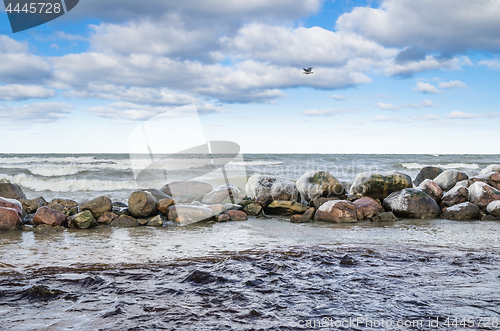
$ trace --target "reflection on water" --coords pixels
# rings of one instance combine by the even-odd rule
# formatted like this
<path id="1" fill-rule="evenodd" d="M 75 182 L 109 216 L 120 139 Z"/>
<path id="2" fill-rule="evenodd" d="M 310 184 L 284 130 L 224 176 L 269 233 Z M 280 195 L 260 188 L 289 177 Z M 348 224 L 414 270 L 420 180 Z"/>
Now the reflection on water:
<path id="1" fill-rule="evenodd" d="M 185 227 L 76 230 L 48 236 L 26 232 L 0 233 L 0 318 L 3 322 L 2 328 L 18 330 L 131 330 L 154 329 L 181 330 L 288 330 L 298 329 L 294 321 L 328 318 L 335 320 L 362 317 L 374 319 L 419 321 L 437 317 L 442 331 L 447 317 L 479 317 L 500 318 L 500 222 L 457 222 L 442 220 L 402 221 L 392 224 L 383 223 L 331 224 L 324 223 L 292 224 L 282 219 L 251 219 L 250 221 Z M 365 324 L 343 329 L 366 330 Z M 430 329 L 416 324 L 405 329 Z"/>

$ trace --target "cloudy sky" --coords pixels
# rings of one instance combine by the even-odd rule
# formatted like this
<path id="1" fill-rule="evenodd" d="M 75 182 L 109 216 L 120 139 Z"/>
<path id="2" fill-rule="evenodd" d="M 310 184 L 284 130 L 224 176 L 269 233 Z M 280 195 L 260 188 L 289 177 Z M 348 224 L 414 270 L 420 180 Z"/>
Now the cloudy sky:
<path id="1" fill-rule="evenodd" d="M 236 141 L 245 153 L 498 153 L 500 106 L 500 0 L 389 0 L 385 1 L 339 0 L 198 0 L 182 1 L 82 0 L 71 12 L 50 23 L 13 35 L 4 9 L 0 15 L 0 153 L 128 153 L 128 135 L 140 122 L 184 105 L 197 104 L 207 139 Z M 312 75 L 302 75 L 302 67 L 314 67 Z"/>

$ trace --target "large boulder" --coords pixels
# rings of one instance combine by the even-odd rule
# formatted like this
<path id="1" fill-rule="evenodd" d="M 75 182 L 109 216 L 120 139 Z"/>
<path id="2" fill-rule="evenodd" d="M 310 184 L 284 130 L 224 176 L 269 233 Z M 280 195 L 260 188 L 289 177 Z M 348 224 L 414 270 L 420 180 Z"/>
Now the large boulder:
<path id="1" fill-rule="evenodd" d="M 29 214 L 32 214 L 37 212 L 38 208 L 48 205 L 47 204 L 46 200 L 42 197 L 37 197 L 39 198 L 31 199 L 19 199 L 19 201 L 22 205 L 23 209 Z"/>
<path id="2" fill-rule="evenodd" d="M 360 194 L 377 199 L 382 200 L 392 193 L 394 192 L 413 187 L 413 184 L 410 176 L 399 172 L 389 172 L 384 174 L 368 174 L 364 173 L 358 174 L 354 182 L 351 187 L 350 192 L 351 195 Z"/>
<path id="3" fill-rule="evenodd" d="M 164 186 L 161 190 L 163 192 L 170 196 L 180 203 L 190 203 L 194 201 L 201 201 L 205 195 L 213 190 L 212 185 L 203 182 L 195 181 L 185 181 L 183 182 L 173 182 Z"/>
<path id="4" fill-rule="evenodd" d="M 157 202 L 153 195 L 148 192 L 142 191 L 138 191 L 131 194 L 128 201 L 128 209 L 131 216 L 138 218 L 145 218 L 156 215 L 158 213 L 157 206 Z"/>
<path id="5" fill-rule="evenodd" d="M 327 198 L 341 196 L 345 193 L 343 185 L 331 174 L 327 172 L 323 171 L 310 171 L 301 176 L 297 181 L 296 185 L 299 192 L 303 200 L 308 202 L 316 198 L 323 197 Z"/>
<path id="6" fill-rule="evenodd" d="M 333 200 L 343 200 L 336 197 L 327 198 L 321 197 L 317 198 L 315 198 L 309 202 L 309 205 L 313 206 L 316 210 L 317 209 L 322 205 L 327 202 Z M 353 201 L 347 200 L 351 202 Z"/>
<path id="7" fill-rule="evenodd" d="M 101 196 L 92 200 L 83 202 L 79 206 L 79 210 L 80 212 L 85 211 L 87 210 L 91 212 L 94 218 L 97 219 L 103 214 L 106 212 L 108 212 L 112 211 L 113 207 L 113 205 L 111 199 L 105 196 Z"/>
<path id="8" fill-rule="evenodd" d="M 65 222 L 66 218 L 64 214 L 60 211 L 49 208 L 45 206 L 38 209 L 33 219 L 33 223 L 38 226 L 39 225 L 44 224 L 54 226 L 58 225 L 59 226 L 60 226 Z"/>
<path id="9" fill-rule="evenodd" d="M 97 222 L 96 221 L 93 215 L 90 210 L 86 210 L 84 211 L 79 213 L 75 215 L 70 217 L 70 227 L 73 227 L 79 229 L 87 229 L 92 225 Z"/>
<path id="10" fill-rule="evenodd" d="M 381 213 L 385 212 L 383 206 L 378 202 L 372 198 L 368 197 L 364 197 L 353 202 L 356 207 L 357 215 L 359 220 L 372 218 L 372 217 L 376 216 Z"/>
<path id="11" fill-rule="evenodd" d="M 398 217 L 413 218 L 437 218 L 441 214 L 441 210 L 435 200 L 419 189 L 406 189 L 392 193 L 383 200 L 383 205 L 386 210 L 391 211 Z"/>
<path id="12" fill-rule="evenodd" d="M 500 217 L 500 200 L 496 200 L 498 201 L 493 201 L 488 204 L 486 210 L 488 214 L 493 216 L 496 217 Z"/>
<path id="13" fill-rule="evenodd" d="M 207 220 L 213 217 L 213 213 L 211 209 L 204 207 L 200 206 L 186 205 L 176 205 L 168 207 L 168 220 L 184 225 L 186 225 L 202 221 Z"/>
<path id="14" fill-rule="evenodd" d="M 438 184 L 443 191 L 448 191 L 454 187 L 457 183 L 457 182 L 462 181 L 468 179 L 468 176 L 464 173 L 457 170 L 451 169 L 450 169 L 443 172 L 435 178 L 434 177 L 434 182 Z"/>
<path id="15" fill-rule="evenodd" d="M 233 203 L 237 203 L 247 195 L 244 190 L 234 185 L 230 184 L 226 184 L 218 187 L 213 190 L 205 195 L 202 200 L 202 203 L 207 204 L 216 204 Z"/>
<path id="16" fill-rule="evenodd" d="M 16 209 L 4 207 L 0 207 L 0 231 L 5 231 L 16 230 L 20 229 L 22 225 L 22 221 L 18 212 Z"/>
<path id="17" fill-rule="evenodd" d="M 306 212 L 310 207 L 295 201 L 291 201 L 275 200 L 266 208 L 266 213 L 272 215 L 277 215 L 290 216 L 296 214 L 302 214 Z"/>
<path id="18" fill-rule="evenodd" d="M 18 201 L 14 199 L 2 198 L 0 196 L 0 207 L 9 208 L 16 210 L 16 212 L 20 215 L 18 216 L 22 216 L 23 212 L 23 208 L 21 203 Z"/>
<path id="19" fill-rule="evenodd" d="M 270 194 L 274 200 L 298 201 L 299 196 L 299 192 L 297 189 L 296 184 L 288 180 L 278 178 L 274 176 L 266 175 L 254 174 L 249 178 L 245 188 L 246 193 L 248 197 L 252 199 L 256 199 L 260 196 L 264 194 Z"/>
<path id="20" fill-rule="evenodd" d="M 478 181 L 487 183 L 489 185 L 497 189 L 500 189 L 500 173 L 498 172 L 489 172 L 491 173 L 484 174 L 470 178 L 472 182 L 478 182 Z"/>
<path id="21" fill-rule="evenodd" d="M 443 194 L 442 200 L 440 204 L 441 208 L 447 208 L 456 205 L 464 203 L 469 201 L 469 193 L 467 188 L 462 186 L 456 186 L 449 191 Z"/>
<path id="22" fill-rule="evenodd" d="M 438 203 L 441 202 L 443 194 L 443 190 L 434 181 L 429 179 L 424 179 L 426 180 L 422 181 L 418 187 L 432 198 Z"/>
<path id="23" fill-rule="evenodd" d="M 345 200 L 332 200 L 325 203 L 318 209 L 314 215 L 314 221 L 322 221 L 338 223 L 348 223 L 357 222 L 358 219 L 357 216 L 356 206 L 352 203 Z"/>
<path id="24" fill-rule="evenodd" d="M 469 201 L 478 205 L 483 211 L 488 205 L 488 204 L 494 201 L 500 200 L 500 191 L 485 183 L 481 182 L 476 182 L 469 187 Z"/>
<path id="25" fill-rule="evenodd" d="M 480 172 L 481 175 L 486 174 L 493 172 L 500 172 L 500 164 L 493 164 L 488 166 Z"/>
<path id="26" fill-rule="evenodd" d="M 415 186 L 420 186 L 420 184 L 424 181 L 428 179 L 433 180 L 439 175 L 443 172 L 443 169 L 433 166 L 429 166 L 422 168 L 414 180 L 414 181 Z"/>
<path id="27" fill-rule="evenodd" d="M 22 190 L 18 185 L 10 183 L 0 183 L 0 197 L 2 197 L 10 199 L 26 199 L 26 196 Z"/>
<path id="28" fill-rule="evenodd" d="M 468 202 L 464 202 L 459 204 L 443 209 L 442 214 L 442 218 L 452 220 L 456 220 L 460 221 L 465 220 L 479 220 L 481 215 L 479 207 L 475 204 Z"/>

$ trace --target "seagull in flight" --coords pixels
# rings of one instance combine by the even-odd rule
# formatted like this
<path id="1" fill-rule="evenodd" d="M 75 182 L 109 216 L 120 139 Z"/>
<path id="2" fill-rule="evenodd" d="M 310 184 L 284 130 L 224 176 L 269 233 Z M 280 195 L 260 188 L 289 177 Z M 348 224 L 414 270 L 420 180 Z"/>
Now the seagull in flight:
<path id="1" fill-rule="evenodd" d="M 313 67 L 308 67 L 310 68 L 303 68 L 304 72 L 301 73 L 304 74 L 308 75 L 313 73 L 312 71 Z"/>

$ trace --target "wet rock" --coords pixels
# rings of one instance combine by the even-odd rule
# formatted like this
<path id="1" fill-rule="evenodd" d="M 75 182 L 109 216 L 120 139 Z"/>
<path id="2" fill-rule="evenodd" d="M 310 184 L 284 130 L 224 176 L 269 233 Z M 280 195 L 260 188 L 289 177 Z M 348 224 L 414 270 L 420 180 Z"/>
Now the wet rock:
<path id="1" fill-rule="evenodd" d="M 172 198 L 167 198 L 158 201 L 157 208 L 163 215 L 167 215 L 168 211 L 168 207 L 175 205 L 175 200 Z"/>
<path id="2" fill-rule="evenodd" d="M 120 216 L 109 211 L 104 213 L 97 219 L 97 223 L 100 223 L 109 224 L 116 218 Z"/>
<path id="3" fill-rule="evenodd" d="M 422 168 L 414 180 L 415 187 L 416 186 L 421 186 L 419 185 L 427 179 L 432 180 L 433 180 L 439 175 L 443 172 L 443 169 L 433 166 L 429 166 Z"/>
<path id="4" fill-rule="evenodd" d="M 324 197 L 324 198 L 344 196 L 345 192 L 344 188 L 342 185 L 333 175 L 327 172 L 323 171 L 310 171 L 301 176 L 297 181 L 297 187 L 302 199 L 308 202 L 316 198 Z"/>
<path id="5" fill-rule="evenodd" d="M 37 212 L 38 208 L 48 205 L 47 204 L 46 200 L 42 197 L 37 197 L 39 198 L 31 199 L 19 199 L 19 201 L 22 205 L 23 209 L 29 214 L 32 214 Z"/>
<path id="6" fill-rule="evenodd" d="M 259 196 L 256 198 L 255 203 L 259 204 L 263 209 L 266 209 L 274 200 L 271 194 L 263 194 Z"/>
<path id="7" fill-rule="evenodd" d="M 146 225 L 148 226 L 159 227 L 163 226 L 163 221 L 161 217 L 162 216 L 157 215 L 149 220 Z"/>
<path id="8" fill-rule="evenodd" d="M 38 209 L 33 219 L 33 223 L 38 226 L 44 224 L 52 226 L 56 225 L 61 226 L 65 222 L 66 218 L 64 214 L 60 211 L 52 209 L 45 206 Z"/>
<path id="9" fill-rule="evenodd" d="M 10 183 L 0 183 L 0 197 L 11 199 L 26 199 L 26 196 L 22 190 L 18 185 Z"/>
<path id="10" fill-rule="evenodd" d="M 481 221 L 496 221 L 500 220 L 500 217 L 495 217 L 491 215 L 483 215 L 481 219 Z"/>
<path id="11" fill-rule="evenodd" d="M 366 174 L 364 173 L 358 174 L 355 181 L 351 187 L 350 194 L 353 195 L 358 193 L 376 199 L 382 200 L 392 193 L 404 189 L 414 187 L 410 176 L 399 172 L 390 172 L 383 174 Z"/>
<path id="12" fill-rule="evenodd" d="M 29 232 L 33 232 L 35 229 L 35 227 L 31 225 L 26 225 L 26 224 L 22 226 L 21 229 L 23 231 Z"/>
<path id="13" fill-rule="evenodd" d="M 262 214 L 263 208 L 258 204 L 256 203 L 252 203 L 243 208 L 243 213 L 244 211 L 247 215 L 254 216 L 258 216 Z"/>
<path id="14" fill-rule="evenodd" d="M 353 202 L 356 207 L 357 215 L 359 220 L 371 218 L 381 213 L 385 212 L 383 206 L 372 198 L 368 197 L 364 197 Z"/>
<path id="15" fill-rule="evenodd" d="M 63 232 L 66 229 L 63 227 L 58 225 L 54 226 L 53 226 L 46 224 L 40 224 L 42 225 L 38 225 L 34 230 L 35 233 L 42 234 L 51 234 Z"/>
<path id="16" fill-rule="evenodd" d="M 301 214 L 296 214 L 291 217 L 290 222 L 293 223 L 307 223 L 312 221 L 314 217 L 315 212 L 315 208 L 309 208 L 304 214 L 300 215 Z"/>
<path id="17" fill-rule="evenodd" d="M 234 211 L 228 211 L 227 214 L 230 218 L 231 220 L 236 221 L 246 221 L 247 219 L 248 218 L 246 213 L 242 211 L 236 211 L 232 210 Z"/>
<path id="18" fill-rule="evenodd" d="M 46 207 L 48 208 L 62 212 L 66 209 L 62 206 L 62 205 L 54 203 L 48 203 Z"/>
<path id="19" fill-rule="evenodd" d="M 451 169 L 450 169 L 443 172 L 434 179 L 434 182 L 439 185 L 441 189 L 445 192 L 450 190 L 451 189 L 455 186 L 457 182 L 465 180 L 469 179 L 468 178 L 468 176 L 464 173 L 457 170 Z"/>
<path id="20" fill-rule="evenodd" d="M 168 221 L 174 221 L 181 224 L 186 225 L 206 220 L 208 220 L 213 217 L 212 210 L 208 208 L 199 206 L 183 205 L 175 205 L 168 208 Z"/>
<path id="21" fill-rule="evenodd" d="M 22 225 L 22 221 L 18 212 L 16 209 L 4 207 L 0 207 L 0 231 L 7 231 L 16 230 L 20 229 Z"/>
<path id="22" fill-rule="evenodd" d="M 213 188 L 211 184 L 195 181 L 187 181 L 183 182 L 174 182 L 166 185 L 160 190 L 173 198 L 179 203 L 190 203 L 194 201 L 201 201 L 205 195 L 213 190 Z"/>
<path id="23" fill-rule="evenodd" d="M 316 210 L 319 209 L 320 206 L 329 201 L 337 200 L 341 200 L 339 198 L 335 197 L 326 198 L 324 197 L 318 197 L 320 198 L 316 198 L 311 201 L 310 200 L 310 205 L 314 207 Z"/>
<path id="24" fill-rule="evenodd" d="M 133 227 L 138 227 L 139 225 L 138 221 L 134 218 L 130 216 L 125 215 L 121 215 L 113 220 L 110 224 L 111 227 L 120 227 L 124 228 Z"/>
<path id="25" fill-rule="evenodd" d="M 345 255 L 344 255 L 340 262 L 340 265 L 353 265 L 357 264 L 357 262 L 354 258 L 347 254 Z"/>
<path id="26" fill-rule="evenodd" d="M 442 200 L 440 204 L 441 208 L 446 208 L 463 203 L 469 201 L 469 194 L 468 189 L 462 186 L 456 186 L 449 191 L 443 194 Z"/>
<path id="27" fill-rule="evenodd" d="M 142 191 L 138 191 L 133 193 L 132 193 L 128 201 L 128 209 L 131 216 L 138 218 L 145 218 L 156 215 L 158 213 L 157 206 L 157 201 L 150 193 Z"/>
<path id="28" fill-rule="evenodd" d="M 363 197 L 363 195 L 362 195 L 358 193 L 356 194 L 350 195 L 352 194 L 347 195 L 346 200 L 350 202 L 353 202 Z"/>
<path id="29" fill-rule="evenodd" d="M 399 220 L 394 214 L 393 212 L 383 212 L 385 213 L 381 213 L 376 216 L 372 217 L 370 220 L 373 222 L 394 222 Z"/>
<path id="30" fill-rule="evenodd" d="M 442 214 L 442 218 L 452 220 L 459 220 L 457 221 L 466 220 L 480 220 L 480 211 L 479 207 L 475 204 L 468 202 L 464 202 L 459 204 L 443 209 Z"/>
<path id="31" fill-rule="evenodd" d="M 356 206 L 352 203 L 345 200 L 333 200 L 325 203 L 317 210 L 314 216 L 314 221 L 322 221 L 340 223 L 346 223 L 357 222 L 357 217 Z"/>
<path id="32" fill-rule="evenodd" d="M 477 182 L 469 187 L 469 201 L 479 206 L 480 209 L 484 210 L 491 202 L 495 201 L 500 200 L 500 191 L 485 183 L 481 182 Z"/>
<path id="33" fill-rule="evenodd" d="M 418 189 L 403 189 L 405 190 L 398 191 L 391 194 L 383 200 L 383 205 L 386 210 L 391 211 L 398 217 L 415 218 L 419 219 L 426 218 L 437 218 L 441 214 L 441 210 L 436 201 L 429 196 L 424 192 Z"/>
<path id="34" fill-rule="evenodd" d="M 84 211 L 77 214 L 71 217 L 70 222 L 70 227 L 80 229 L 86 229 L 90 227 L 93 223 L 97 223 L 92 213 L 88 210 L 84 210 Z"/>
<path id="35" fill-rule="evenodd" d="M 103 214 L 106 212 L 111 212 L 113 208 L 112 202 L 111 199 L 105 196 L 102 196 L 89 201 L 86 201 L 80 204 L 79 209 L 80 212 L 85 211 L 87 210 L 91 212 L 94 218 L 97 219 Z"/>
<path id="36" fill-rule="evenodd" d="M 75 201 L 67 199 L 62 199 L 58 198 L 60 199 L 55 199 L 51 200 L 50 204 L 57 204 L 61 205 L 64 209 L 68 209 L 76 208 L 78 207 L 78 203 Z"/>
<path id="37" fill-rule="evenodd" d="M 249 198 L 255 199 L 264 194 L 271 194 L 274 200 L 297 201 L 299 197 L 299 193 L 297 189 L 296 184 L 288 180 L 278 178 L 274 176 L 266 175 L 254 174 L 249 178 L 245 188 L 246 193 Z"/>
<path id="38" fill-rule="evenodd" d="M 226 214 L 220 214 L 222 215 L 217 215 L 215 218 L 217 222 L 226 222 L 230 221 L 230 216 Z"/>
<path id="39" fill-rule="evenodd" d="M 500 164 L 492 164 L 487 167 L 480 172 L 481 175 L 487 174 L 493 172 L 500 172 Z"/>
<path id="40" fill-rule="evenodd" d="M 310 207 L 300 203 L 293 201 L 283 201 L 275 200 L 270 204 L 266 210 L 266 213 L 272 215 L 279 215 L 290 216 L 294 214 L 302 214 L 306 212 Z"/>
<path id="41" fill-rule="evenodd" d="M 438 203 L 440 203 L 442 199 L 443 194 L 443 190 L 441 189 L 439 185 L 432 180 L 428 179 L 423 180 L 418 187 L 432 198 Z"/>
<path id="42" fill-rule="evenodd" d="M 23 214 L 23 209 L 22 204 L 18 201 L 14 199 L 12 199 L 4 198 L 0 197 L 0 207 L 7 208 L 15 209 L 19 216 L 22 216 Z"/>
<path id="43" fill-rule="evenodd" d="M 148 221 L 149 223 L 149 219 L 147 218 L 144 219 L 140 218 L 142 219 L 137 219 L 137 223 L 138 222 L 140 226 L 144 226 L 147 225 Z M 158 214 L 157 216 L 159 216 Z"/>
<path id="44" fill-rule="evenodd" d="M 491 172 L 491 173 L 479 175 L 479 176 L 472 177 L 471 180 L 473 182 L 478 182 L 478 181 L 486 183 L 491 186 L 499 190 L 500 190 L 500 173 L 498 172 Z"/>
<path id="45" fill-rule="evenodd" d="M 236 203 L 245 198 L 246 194 L 244 190 L 234 185 L 230 184 L 226 184 L 216 188 L 210 192 L 205 195 L 202 200 L 202 203 L 207 204 L 217 204 L 232 203 Z"/>
<path id="46" fill-rule="evenodd" d="M 498 201 L 493 201 L 488 204 L 486 208 L 486 212 L 490 215 L 491 215 L 495 217 L 500 217 L 500 200 L 496 200 Z"/>

